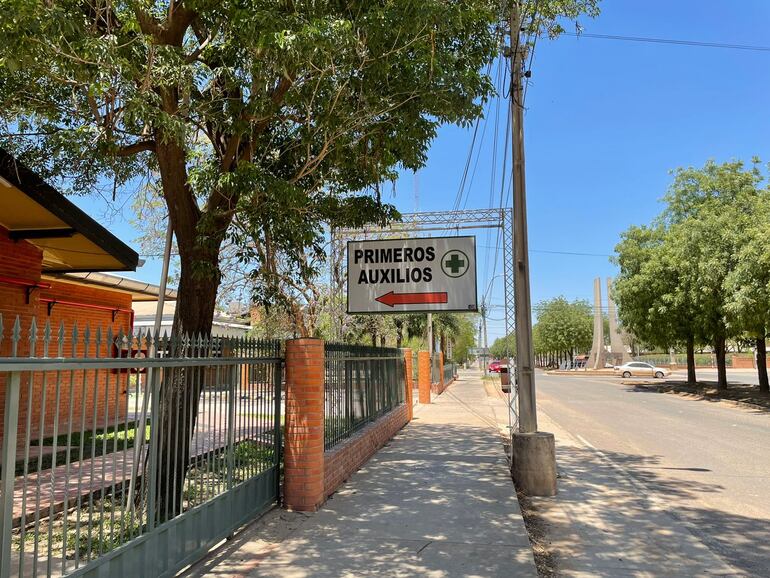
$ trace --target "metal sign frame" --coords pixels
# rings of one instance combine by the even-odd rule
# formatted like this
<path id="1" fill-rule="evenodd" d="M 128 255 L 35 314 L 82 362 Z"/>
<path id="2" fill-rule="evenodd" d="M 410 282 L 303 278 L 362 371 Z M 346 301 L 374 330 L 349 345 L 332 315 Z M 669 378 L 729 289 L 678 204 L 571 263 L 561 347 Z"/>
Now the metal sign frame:
<path id="1" fill-rule="evenodd" d="M 489 208 L 458 211 L 441 211 L 406 213 L 402 214 L 401 220 L 384 226 L 373 225 L 355 229 L 332 229 L 330 233 L 330 289 L 340 295 L 343 286 L 341 281 L 347 277 L 346 262 L 343 245 L 352 240 L 384 239 L 391 235 L 407 233 L 414 234 L 429 231 L 439 231 L 443 232 L 489 228 L 501 229 L 503 256 L 504 302 L 505 336 L 515 334 L 515 285 L 514 281 L 513 208 Z M 508 394 L 509 418 L 509 427 L 513 433 L 519 429 L 518 414 L 518 380 L 515 380 Z M 337 339 L 341 338 L 344 317 L 347 313 L 341 301 L 331 299 L 330 304 L 333 330 Z M 506 338 L 506 357 L 509 369 L 514 366 L 514 357 Z"/>
<path id="2" fill-rule="evenodd" d="M 441 313 L 446 312 L 469 313 L 475 313 L 479 311 L 478 296 L 477 246 L 474 236 L 470 235 L 454 236 L 447 235 L 439 237 L 401 237 L 382 239 L 346 239 L 346 255 L 349 260 L 350 244 L 358 242 L 399 241 L 430 239 L 436 240 L 441 239 L 473 239 L 473 252 L 474 286 L 475 307 L 473 309 L 463 308 L 452 309 L 448 308 L 436 309 L 418 309 L 383 311 L 371 311 L 361 312 L 357 311 L 351 312 L 349 303 L 350 291 L 350 275 L 346 274 L 346 312 L 349 315 L 373 315 L 382 314 L 386 315 L 416 313 Z M 345 263 L 347 267 L 347 259 Z"/>

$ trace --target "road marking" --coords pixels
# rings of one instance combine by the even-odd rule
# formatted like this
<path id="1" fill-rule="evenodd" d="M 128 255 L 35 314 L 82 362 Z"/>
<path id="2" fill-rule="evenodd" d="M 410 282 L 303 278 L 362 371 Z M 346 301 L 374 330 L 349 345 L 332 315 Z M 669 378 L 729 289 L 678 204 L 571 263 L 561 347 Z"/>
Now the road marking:
<path id="1" fill-rule="evenodd" d="M 744 575 L 744 573 L 732 565 L 720 554 L 712 549 L 707 543 L 703 541 L 699 535 L 697 526 L 688 520 L 676 515 L 670 506 L 656 494 L 654 490 L 647 485 L 644 481 L 638 479 L 626 468 L 618 463 L 592 444 L 578 433 L 571 434 L 585 446 L 591 450 L 614 469 L 633 487 L 646 499 L 649 501 L 654 508 L 666 513 L 672 517 L 686 528 L 692 537 L 700 543 L 727 569 L 732 573 L 736 575 Z"/>

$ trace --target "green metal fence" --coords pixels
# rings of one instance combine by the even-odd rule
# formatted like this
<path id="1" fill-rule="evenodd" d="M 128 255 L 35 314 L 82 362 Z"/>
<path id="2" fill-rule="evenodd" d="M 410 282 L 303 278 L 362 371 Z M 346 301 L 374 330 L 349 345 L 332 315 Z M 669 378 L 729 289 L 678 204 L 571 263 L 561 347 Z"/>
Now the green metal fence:
<path id="1" fill-rule="evenodd" d="M 381 348 L 333 343 L 326 343 L 325 348 L 325 448 L 330 449 L 368 423 L 377 419 L 404 403 L 405 387 L 405 367 L 403 354 L 397 348 Z"/>
<path id="2" fill-rule="evenodd" d="M 0 482 L 0 576 L 168 576 L 202 556 L 215 543 L 257 515 L 277 499 L 281 453 L 281 342 L 196 336 L 170 337 L 126 334 L 62 326 L 54 333 L 47 323 L 41 332 L 35 323 L 23 332 L 18 319 L 5 339 L 0 316 L 0 397 L 4 398 Z"/>
<path id="3" fill-rule="evenodd" d="M 440 383 L 441 379 L 441 368 L 440 357 L 439 353 L 435 352 L 431 357 L 431 383 L 436 384 Z"/>
<path id="4" fill-rule="evenodd" d="M 450 383 L 454 378 L 457 372 L 457 368 L 456 364 L 452 363 L 445 363 L 443 371 L 444 372 L 443 376 L 444 380 L 443 383 L 446 384 Z"/>

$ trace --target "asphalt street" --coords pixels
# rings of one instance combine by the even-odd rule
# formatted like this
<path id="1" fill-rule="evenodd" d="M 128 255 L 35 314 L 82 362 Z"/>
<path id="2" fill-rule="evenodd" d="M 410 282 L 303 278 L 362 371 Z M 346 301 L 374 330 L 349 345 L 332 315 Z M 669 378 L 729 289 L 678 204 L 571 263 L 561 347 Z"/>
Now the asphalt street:
<path id="1" fill-rule="evenodd" d="M 541 430 L 549 425 L 568 433 L 571 455 L 562 454 L 564 461 L 585 462 L 594 459 L 608 466 L 606 479 L 593 482 L 616 486 L 621 478 L 662 508 L 666 516 L 656 518 L 656 526 L 671 525 L 672 536 L 688 532 L 687 539 L 707 548 L 714 558 L 724 562 L 742 574 L 770 577 L 770 413 L 733 407 L 719 402 L 697 401 L 674 395 L 649 392 L 612 380 L 539 375 L 537 381 Z M 623 534 L 622 519 L 613 531 Z M 600 468 L 592 468 L 593 476 L 600 475 Z M 635 517 L 645 515 L 643 509 Z"/>
<path id="2" fill-rule="evenodd" d="M 727 374 L 728 383 L 758 384 L 758 375 L 756 370 L 752 369 L 728 369 Z M 717 370 L 709 368 L 696 368 L 696 376 L 699 381 L 713 382 L 717 382 Z M 678 370 L 672 373 L 671 379 L 686 380 L 687 375 L 686 370 Z"/>

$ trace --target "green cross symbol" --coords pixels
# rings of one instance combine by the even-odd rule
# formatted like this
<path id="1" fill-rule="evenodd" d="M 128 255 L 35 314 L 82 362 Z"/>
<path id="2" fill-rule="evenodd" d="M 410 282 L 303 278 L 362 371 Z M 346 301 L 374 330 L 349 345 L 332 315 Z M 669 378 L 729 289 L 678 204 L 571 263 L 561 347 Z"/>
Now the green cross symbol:
<path id="1" fill-rule="evenodd" d="M 460 277 L 464 274 L 467 267 L 467 261 L 468 259 L 462 251 L 453 251 L 448 259 L 446 259 L 446 255 L 443 257 L 447 260 L 444 261 L 444 272 L 451 277 Z M 459 257 L 462 255 L 463 258 Z"/>
<path id="2" fill-rule="evenodd" d="M 445 262 L 445 266 L 450 269 L 452 274 L 457 275 L 466 265 L 465 260 L 459 258 L 458 253 L 453 253 L 450 258 Z"/>

